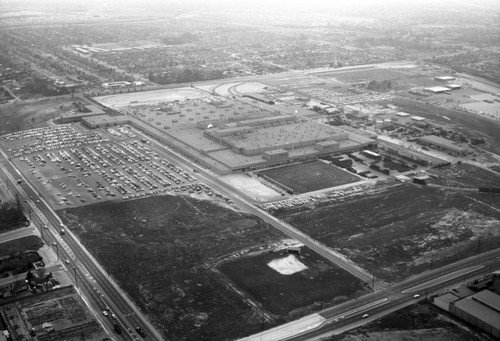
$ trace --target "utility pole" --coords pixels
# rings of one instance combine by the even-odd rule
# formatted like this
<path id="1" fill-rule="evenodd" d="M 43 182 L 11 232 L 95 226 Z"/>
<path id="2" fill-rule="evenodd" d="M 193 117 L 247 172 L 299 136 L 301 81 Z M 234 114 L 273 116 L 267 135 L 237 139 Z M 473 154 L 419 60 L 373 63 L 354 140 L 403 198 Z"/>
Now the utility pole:
<path id="1" fill-rule="evenodd" d="M 375 275 L 372 275 L 372 291 L 375 292 Z"/>
<path id="2" fill-rule="evenodd" d="M 73 267 L 74 272 L 75 282 L 75 283 L 78 288 L 77 275 L 76 269 L 77 271 L 76 267 Z"/>

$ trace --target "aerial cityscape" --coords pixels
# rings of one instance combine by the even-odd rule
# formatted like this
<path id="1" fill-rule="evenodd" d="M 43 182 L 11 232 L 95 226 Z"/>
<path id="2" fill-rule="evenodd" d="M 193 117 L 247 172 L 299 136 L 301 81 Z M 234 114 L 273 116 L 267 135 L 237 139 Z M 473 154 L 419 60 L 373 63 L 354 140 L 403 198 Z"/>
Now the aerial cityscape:
<path id="1" fill-rule="evenodd" d="M 0 5 L 0 341 L 239 340 L 243 341 L 500 340 L 500 1 L 295 0 L 141 0 L 1 0 Z"/>

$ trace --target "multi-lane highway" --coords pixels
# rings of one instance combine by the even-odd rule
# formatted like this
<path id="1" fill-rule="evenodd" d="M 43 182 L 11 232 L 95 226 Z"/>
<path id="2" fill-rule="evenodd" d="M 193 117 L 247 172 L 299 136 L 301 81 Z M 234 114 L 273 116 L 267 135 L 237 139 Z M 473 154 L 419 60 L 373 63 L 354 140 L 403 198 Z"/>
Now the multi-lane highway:
<path id="1" fill-rule="evenodd" d="M 322 311 L 320 315 L 324 318 L 324 322 L 313 329 L 309 328 L 306 332 L 301 331 L 302 325 L 292 321 L 287 331 L 287 326 L 277 327 L 285 331 L 280 339 L 272 330 L 256 335 L 254 340 L 308 340 L 316 336 L 347 327 L 359 322 L 364 314 L 375 316 L 392 310 L 415 300 L 413 296 L 417 294 L 424 296 L 468 278 L 500 269 L 500 249 L 466 259 L 413 277 L 391 287 L 381 282 L 375 281 L 375 292 L 371 294 Z M 350 261 L 332 252 L 329 248 L 306 235 L 292 226 L 283 222 L 257 207 L 253 204 L 252 199 L 237 191 L 202 168 L 193 165 L 191 161 L 175 153 L 167 152 L 171 158 L 188 169 L 193 167 L 197 169 L 196 177 L 203 182 L 231 198 L 238 207 L 254 214 L 287 235 L 301 242 L 335 264 L 368 283 L 373 284 L 373 276 Z M 294 324 L 298 325 L 298 330 Z M 294 335 L 299 331 L 299 335 Z"/>
<path id="2" fill-rule="evenodd" d="M 61 234 L 61 222 L 58 216 L 31 186 L 27 183 L 22 175 L 6 159 L 0 160 L 0 174 L 6 181 L 11 191 L 18 194 L 21 198 L 25 198 L 27 204 L 30 208 L 31 221 L 39 230 L 42 237 L 46 244 L 54 248 L 73 282 L 84 298 L 94 310 L 98 312 L 97 315 L 108 331 L 113 335 L 113 327 L 115 323 L 119 324 L 123 332 L 119 335 L 115 333 L 115 338 L 121 338 L 127 340 L 137 340 L 141 338 L 136 331 L 137 326 L 141 328 L 150 340 L 163 340 L 161 336 L 145 318 L 130 299 L 114 282 L 106 272 L 72 233 L 65 228 L 65 234 Z M 101 312 L 110 307 L 110 311 L 107 317 Z M 112 311 L 116 316 L 116 320 L 110 317 Z M 18 178 L 23 180 L 21 184 L 17 184 Z"/>
<path id="3" fill-rule="evenodd" d="M 36 191 L 7 159 L 0 156 L 0 176 L 4 178 L 12 192 L 26 199 L 31 211 L 31 219 L 39 229 L 45 242 L 53 247 L 63 261 L 67 259 L 69 264 L 63 263 L 76 286 L 94 309 L 107 329 L 113 334 L 113 323 L 118 323 L 125 332 L 120 335 L 114 334 L 116 338 L 131 340 L 140 338 L 134 328 L 141 327 L 151 340 L 162 340 L 161 336 L 147 321 L 134 304 L 114 282 L 107 273 L 70 231 L 61 234 L 60 220 L 57 215 Z M 258 335 L 257 340 L 307 340 L 352 326 L 361 321 L 364 314 L 368 314 L 370 318 L 389 311 L 414 300 L 413 296 L 417 293 L 421 295 L 443 288 L 460 280 L 500 268 L 500 250 L 467 259 L 430 272 L 426 272 L 391 287 L 376 281 L 374 293 L 322 311 L 315 323 L 304 329 L 297 329 L 297 321 L 281 327 L 277 334 L 272 334 L 277 330 L 270 330 Z M 333 252 L 329 248 L 306 235 L 292 226 L 283 222 L 255 206 L 252 200 L 242 193 L 236 191 L 213 174 L 195 165 L 184 157 L 165 149 L 160 144 L 137 131 L 138 134 L 148 139 L 162 149 L 166 155 L 186 169 L 194 168 L 198 170 L 194 175 L 201 181 L 229 197 L 240 208 L 252 213 L 289 236 L 301 242 L 324 257 L 367 283 L 372 284 L 373 276 L 350 261 Z M 101 313 L 108 306 L 118 319 L 107 318 Z M 17 179 L 22 179 L 21 184 L 17 184 Z"/>
<path id="4" fill-rule="evenodd" d="M 500 248 L 493 251 L 463 260 L 435 270 L 426 272 L 397 284 L 388 289 L 380 291 L 349 301 L 337 306 L 326 309 L 318 314 L 324 319 L 312 328 L 303 331 L 301 326 L 295 326 L 294 322 L 242 339 L 242 341 L 296 341 L 315 340 L 330 335 L 339 333 L 396 310 L 444 290 L 500 269 Z"/>

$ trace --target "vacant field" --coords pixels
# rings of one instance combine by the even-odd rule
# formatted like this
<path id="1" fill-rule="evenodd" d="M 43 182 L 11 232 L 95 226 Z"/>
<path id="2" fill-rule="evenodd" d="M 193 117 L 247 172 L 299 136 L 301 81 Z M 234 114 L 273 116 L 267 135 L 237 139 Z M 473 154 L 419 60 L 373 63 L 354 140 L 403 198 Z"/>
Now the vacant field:
<path id="1" fill-rule="evenodd" d="M 229 210 L 205 201 L 200 201 L 185 197 L 160 196 L 118 203 L 108 202 L 60 211 L 62 218 L 88 248 L 148 316 L 168 340 L 230 340 L 259 331 L 261 327 L 261 317 L 234 291 L 228 288 L 223 278 L 204 264 L 216 257 L 283 239 L 283 235 L 256 218 Z"/>
<path id="2" fill-rule="evenodd" d="M 292 274 L 282 274 L 272 268 L 268 264 L 273 261 L 286 259 L 291 256 L 285 251 L 251 257 L 245 257 L 235 261 L 223 264 L 220 269 L 229 278 L 263 305 L 266 310 L 277 315 L 286 316 L 295 309 L 297 314 L 304 315 L 304 313 L 324 308 L 361 295 L 366 287 L 362 282 L 345 271 L 333 265 L 307 248 L 303 248 L 301 254 L 295 256 L 298 261 L 307 267 L 306 269 Z"/>
<path id="3" fill-rule="evenodd" d="M 303 193 L 342 185 L 359 181 L 358 177 L 339 168 L 320 161 L 317 161 L 308 163 L 295 165 L 267 170 L 260 172 L 259 175 L 264 175 L 294 190 L 294 193 Z"/>
<path id="4" fill-rule="evenodd" d="M 47 126 L 49 121 L 50 120 L 56 118 L 64 112 L 71 110 L 73 107 L 73 101 L 78 101 L 81 99 L 77 98 L 71 99 L 71 96 L 61 96 L 27 103 L 17 103 L 0 105 L 0 135 L 1 135 L 21 130 L 31 129 L 37 127 Z"/>
<path id="5" fill-rule="evenodd" d="M 32 251 L 36 251 L 43 246 L 42 240 L 37 236 L 27 236 L 0 244 L 0 258 L 6 257 L 14 254 L 17 252 Z"/>
<path id="6" fill-rule="evenodd" d="M 375 341 L 382 341 L 389 340 L 394 341 L 415 340 L 438 341 L 479 341 L 484 339 L 481 335 L 461 327 L 450 321 L 450 315 L 429 303 L 423 302 L 402 309 L 387 315 L 368 324 L 341 334 L 324 339 L 324 341 L 362 341 L 366 340 Z"/>
<path id="7" fill-rule="evenodd" d="M 431 182 L 436 184 L 453 187 L 465 187 L 469 188 L 488 187 L 500 187 L 500 176 L 496 174 L 470 164 L 462 163 L 464 164 L 456 164 L 431 170 L 428 172 L 438 176 L 438 178 L 432 178 Z"/>
<path id="8" fill-rule="evenodd" d="M 397 71 L 390 69 L 384 69 L 378 68 L 372 67 L 374 68 L 365 68 L 356 70 L 336 71 L 331 72 L 319 73 L 315 74 L 315 76 L 326 78 L 334 78 L 339 81 L 347 83 L 362 81 L 372 81 L 395 80 L 407 77 L 407 75 Z"/>
<path id="9" fill-rule="evenodd" d="M 312 210 L 303 207 L 276 214 L 296 227 L 309 234 L 314 238 L 344 254 L 363 267 L 374 272 L 376 276 L 387 281 L 394 282 L 430 268 L 432 262 L 435 267 L 481 252 L 498 247 L 500 240 L 500 210 L 483 202 L 492 195 L 481 195 L 477 193 L 468 194 L 464 192 L 450 191 L 405 184 L 376 190 L 355 199 L 349 198 L 332 202 L 320 203 Z"/>

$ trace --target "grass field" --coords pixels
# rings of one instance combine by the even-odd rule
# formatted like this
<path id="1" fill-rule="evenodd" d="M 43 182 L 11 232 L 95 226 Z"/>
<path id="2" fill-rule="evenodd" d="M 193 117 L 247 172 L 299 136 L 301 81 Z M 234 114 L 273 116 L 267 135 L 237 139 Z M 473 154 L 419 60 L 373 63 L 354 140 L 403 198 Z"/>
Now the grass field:
<path id="1" fill-rule="evenodd" d="M 35 251 L 42 247 L 43 243 L 41 239 L 37 236 L 28 236 L 24 237 L 0 244 L 0 258 L 6 257 L 20 251 L 26 251 L 30 250 Z"/>
<path id="2" fill-rule="evenodd" d="M 205 201 L 200 201 L 185 197 L 160 196 L 117 203 L 111 202 L 91 205 L 59 211 L 64 221 L 79 237 L 84 244 L 146 314 L 167 340 L 230 340 L 260 331 L 262 318 L 234 291 L 228 288 L 221 276 L 203 265 L 216 257 L 261 245 L 267 242 L 281 240 L 283 235 L 256 218 L 229 210 Z"/>
<path id="3" fill-rule="evenodd" d="M 315 161 L 307 163 L 289 166 L 266 170 L 259 173 L 259 175 L 264 175 L 294 190 L 294 193 L 303 193 L 342 185 L 359 181 L 360 179 L 356 176 L 336 167 L 320 161 Z"/>
<path id="4" fill-rule="evenodd" d="M 321 203 L 312 209 L 302 207 L 289 211 L 275 213 L 280 217 L 325 244 L 344 254 L 364 268 L 374 272 L 376 276 L 389 282 L 397 281 L 430 268 L 431 262 L 436 267 L 497 247 L 500 240 L 500 210 L 487 200 L 494 199 L 491 194 L 486 194 L 450 191 L 405 184 L 386 188 L 382 187 L 356 199 L 346 199 L 339 201 Z"/>
<path id="5" fill-rule="evenodd" d="M 224 274 L 258 301 L 262 303 L 264 308 L 274 314 L 284 316 L 295 310 L 295 314 L 303 314 L 333 305 L 362 294 L 366 288 L 362 282 L 345 271 L 333 265 L 307 248 L 302 248 L 302 253 L 295 257 L 308 268 L 290 275 L 283 275 L 268 266 L 269 262 L 289 256 L 286 251 L 250 257 L 245 257 L 233 262 L 226 263 L 221 266 L 221 270 Z"/>

